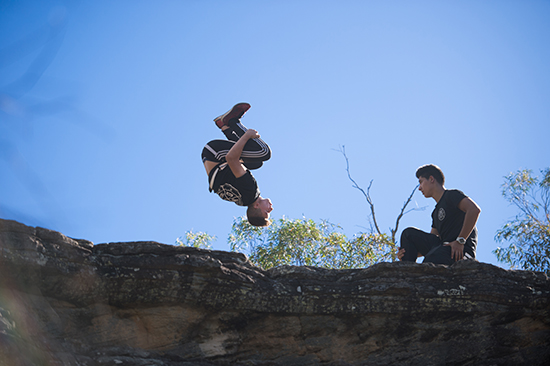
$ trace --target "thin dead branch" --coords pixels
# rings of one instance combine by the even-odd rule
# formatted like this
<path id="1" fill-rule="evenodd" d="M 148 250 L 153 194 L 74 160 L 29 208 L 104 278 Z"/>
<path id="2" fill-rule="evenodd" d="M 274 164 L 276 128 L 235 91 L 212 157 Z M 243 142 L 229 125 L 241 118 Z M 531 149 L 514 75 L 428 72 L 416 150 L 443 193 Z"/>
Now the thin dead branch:
<path id="1" fill-rule="evenodd" d="M 374 204 L 370 196 L 370 189 L 374 180 L 371 180 L 368 187 L 366 191 L 360 187 L 357 183 L 352 177 L 350 173 L 349 159 L 346 154 L 344 145 L 342 145 L 339 151 L 342 153 L 346 161 L 346 169 L 348 177 L 353 184 L 353 188 L 355 188 L 362 192 L 370 207 L 371 211 L 372 220 L 378 234 L 383 235 L 379 227 L 377 222 L 375 213 Z"/>
<path id="2" fill-rule="evenodd" d="M 345 151 L 345 147 L 343 144 L 338 151 L 344 156 L 346 163 L 346 169 L 349 180 L 353 183 L 352 187 L 359 190 L 364 196 L 366 200 L 369 205 L 371 212 L 372 221 L 376 230 L 379 235 L 383 235 L 380 229 L 376 219 L 375 210 L 374 204 L 370 195 L 370 190 L 372 186 L 373 180 L 370 181 L 367 189 L 365 190 L 358 185 L 351 175 L 350 170 L 349 160 Z M 419 210 L 423 210 L 427 207 L 413 208 L 409 210 L 405 210 L 410 203 L 415 192 L 419 185 L 416 185 L 412 191 L 408 198 L 404 203 L 396 220 L 395 228 L 390 228 L 392 242 L 396 244 L 396 236 L 399 226 L 400 221 L 404 215 L 405 215 L 409 212 Z"/>

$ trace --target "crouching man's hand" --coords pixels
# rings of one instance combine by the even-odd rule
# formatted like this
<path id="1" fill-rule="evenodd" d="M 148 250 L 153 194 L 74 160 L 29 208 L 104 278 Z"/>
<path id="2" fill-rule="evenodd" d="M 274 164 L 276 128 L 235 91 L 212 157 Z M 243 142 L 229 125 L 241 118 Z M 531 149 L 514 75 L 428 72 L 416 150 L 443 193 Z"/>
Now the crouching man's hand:
<path id="1" fill-rule="evenodd" d="M 399 248 L 398 252 L 397 253 L 397 257 L 399 260 L 403 260 L 401 259 L 403 258 L 405 253 L 405 249 L 403 248 Z"/>
<path id="2" fill-rule="evenodd" d="M 464 245 L 455 240 L 455 241 L 449 243 L 443 244 L 446 246 L 450 246 L 451 248 L 451 258 L 455 260 L 456 261 L 462 260 L 464 255 Z"/>

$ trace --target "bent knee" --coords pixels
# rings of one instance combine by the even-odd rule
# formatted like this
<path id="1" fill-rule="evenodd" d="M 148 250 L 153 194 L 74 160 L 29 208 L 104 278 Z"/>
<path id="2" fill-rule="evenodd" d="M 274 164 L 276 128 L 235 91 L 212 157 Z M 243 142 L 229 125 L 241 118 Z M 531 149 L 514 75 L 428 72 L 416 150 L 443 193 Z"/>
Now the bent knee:
<path id="1" fill-rule="evenodd" d="M 264 158 L 261 160 L 265 161 L 269 160 L 271 157 L 271 151 L 269 147 L 268 146 L 266 153 L 264 154 Z"/>
<path id="2" fill-rule="evenodd" d="M 420 231 L 422 231 L 421 230 L 414 227 L 409 227 L 405 229 L 404 229 L 402 233 L 401 234 L 401 238 L 407 238 L 416 233 Z"/>

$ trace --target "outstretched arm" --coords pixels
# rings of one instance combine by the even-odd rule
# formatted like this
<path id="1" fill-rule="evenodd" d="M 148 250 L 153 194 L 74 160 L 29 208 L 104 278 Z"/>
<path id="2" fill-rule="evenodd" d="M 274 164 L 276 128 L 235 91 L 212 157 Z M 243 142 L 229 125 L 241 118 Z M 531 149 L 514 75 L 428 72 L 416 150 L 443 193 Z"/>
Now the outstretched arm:
<path id="1" fill-rule="evenodd" d="M 242 164 L 240 160 L 241 155 L 243 151 L 245 145 L 249 139 L 254 138 L 259 138 L 260 136 L 257 131 L 252 129 L 248 129 L 242 137 L 235 143 L 226 156 L 226 160 L 231 170 L 237 179 L 241 177 L 246 173 L 246 168 Z"/>

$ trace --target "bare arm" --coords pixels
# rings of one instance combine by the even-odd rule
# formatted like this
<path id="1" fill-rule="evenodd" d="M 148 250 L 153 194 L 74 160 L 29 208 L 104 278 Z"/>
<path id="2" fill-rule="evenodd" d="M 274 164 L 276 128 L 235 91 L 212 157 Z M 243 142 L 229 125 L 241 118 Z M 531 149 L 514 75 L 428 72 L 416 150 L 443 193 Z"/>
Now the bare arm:
<path id="1" fill-rule="evenodd" d="M 241 162 L 240 159 L 242 152 L 247 141 L 252 138 L 259 138 L 260 136 L 256 130 L 250 129 L 245 132 L 245 133 L 233 146 L 230 150 L 226 156 L 226 160 L 231 170 L 237 179 L 246 174 L 246 169 Z"/>
<path id="2" fill-rule="evenodd" d="M 468 238 L 476 224 L 481 210 L 477 204 L 472 200 L 468 197 L 464 197 L 459 204 L 458 208 L 464 212 L 465 212 L 465 216 L 462 229 L 459 236 L 461 237 Z"/>
<path id="3" fill-rule="evenodd" d="M 461 230 L 459 236 L 467 239 L 473 230 L 477 222 L 481 210 L 477 204 L 473 200 L 468 197 L 464 197 L 460 202 L 458 206 L 461 211 L 465 212 L 465 215 L 462 229 Z M 451 246 L 451 257 L 457 261 L 463 259 L 463 255 L 464 245 L 460 244 L 456 240 L 446 245 Z"/>

